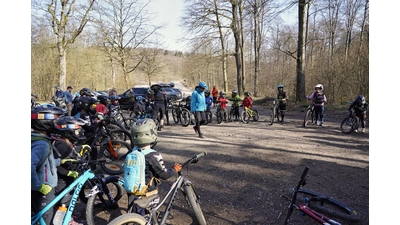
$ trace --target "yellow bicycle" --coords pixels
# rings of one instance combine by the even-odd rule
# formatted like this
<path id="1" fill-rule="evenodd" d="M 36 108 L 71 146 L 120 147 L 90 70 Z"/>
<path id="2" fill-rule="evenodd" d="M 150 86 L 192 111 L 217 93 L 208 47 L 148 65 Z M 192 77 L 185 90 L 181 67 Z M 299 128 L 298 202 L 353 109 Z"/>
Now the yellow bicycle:
<path id="1" fill-rule="evenodd" d="M 257 110 L 248 108 L 249 107 L 244 107 L 245 111 L 244 109 L 241 114 L 241 119 L 243 123 L 248 124 L 251 118 L 253 118 L 254 121 L 258 121 L 259 119 L 259 115 Z"/>

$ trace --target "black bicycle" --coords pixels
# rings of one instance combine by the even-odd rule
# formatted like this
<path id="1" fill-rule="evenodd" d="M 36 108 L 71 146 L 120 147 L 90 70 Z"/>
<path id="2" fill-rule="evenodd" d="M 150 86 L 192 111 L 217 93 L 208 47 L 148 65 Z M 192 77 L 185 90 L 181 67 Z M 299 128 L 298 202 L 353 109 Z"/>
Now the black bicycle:
<path id="1" fill-rule="evenodd" d="M 182 192 L 188 204 L 192 209 L 195 217 L 199 225 L 205 225 L 207 224 L 200 206 L 200 197 L 195 188 L 193 183 L 184 176 L 182 170 L 178 172 L 177 180 L 172 184 L 170 189 L 163 199 L 159 201 L 159 194 L 157 194 L 135 200 L 134 203 L 140 207 L 146 209 L 146 215 L 144 216 L 130 212 L 134 209 L 128 209 L 128 213 L 120 216 L 111 221 L 108 225 L 124 225 L 128 224 L 145 225 L 165 225 L 171 209 L 179 190 Z M 206 151 L 190 158 L 182 164 L 182 169 L 189 164 L 198 162 L 200 158 L 206 155 Z M 162 213 L 161 209 L 168 199 L 168 203 Z"/>
<path id="2" fill-rule="evenodd" d="M 270 125 L 273 125 L 275 119 L 278 121 L 276 122 L 280 122 L 281 114 L 281 110 L 280 112 L 279 107 L 277 103 L 276 104 L 276 100 L 275 99 L 272 103 L 270 119 Z"/>
<path id="3" fill-rule="evenodd" d="M 217 123 L 220 124 L 224 119 L 226 122 L 226 115 L 224 111 L 223 112 L 222 107 L 219 101 L 218 100 L 215 102 L 217 110 L 216 111 L 216 115 Z"/>
<path id="4" fill-rule="evenodd" d="M 208 123 L 212 123 L 212 112 L 210 110 L 206 110 L 205 113 L 206 120 L 205 121 L 204 125 L 207 125 Z"/>
<path id="5" fill-rule="evenodd" d="M 307 108 L 306 113 L 304 117 L 303 123 L 303 127 L 305 127 L 309 124 L 311 123 L 312 125 L 315 121 L 315 115 L 314 104 L 314 100 Z"/>
<path id="6" fill-rule="evenodd" d="M 341 132 L 345 134 L 349 134 L 358 129 L 359 123 L 359 119 L 356 115 L 354 109 L 354 108 L 350 110 L 350 114 L 341 122 L 340 127 Z"/>

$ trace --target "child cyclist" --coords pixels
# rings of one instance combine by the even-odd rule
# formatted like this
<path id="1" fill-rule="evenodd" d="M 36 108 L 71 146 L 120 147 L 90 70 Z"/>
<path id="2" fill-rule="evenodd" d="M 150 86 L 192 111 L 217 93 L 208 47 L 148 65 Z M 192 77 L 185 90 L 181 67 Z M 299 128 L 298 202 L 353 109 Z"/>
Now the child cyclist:
<path id="1" fill-rule="evenodd" d="M 239 116 L 240 118 L 239 111 L 239 107 L 242 100 L 241 99 L 237 94 L 238 94 L 238 91 L 237 90 L 233 90 L 232 93 L 232 97 L 229 99 L 227 100 L 232 101 L 232 105 L 231 107 L 233 108 L 234 112 L 234 117 L 235 117 L 234 121 L 239 121 Z"/>
<path id="2" fill-rule="evenodd" d="M 224 121 L 226 121 L 226 116 L 227 116 L 226 112 L 226 108 L 228 101 L 228 99 L 226 97 L 226 93 L 224 91 L 220 91 L 219 96 L 217 100 L 220 104 L 220 106 L 224 116 Z"/>
<path id="3" fill-rule="evenodd" d="M 281 113 L 281 122 L 284 123 L 284 119 L 286 108 L 287 95 L 282 84 L 279 84 L 277 87 L 278 91 L 277 96 L 278 106 Z"/>
<path id="4" fill-rule="evenodd" d="M 362 129 L 361 132 L 364 133 L 365 133 L 365 120 L 367 116 L 366 110 L 367 112 L 368 108 L 368 104 L 364 96 L 363 95 L 359 95 L 350 105 L 348 110 L 350 111 L 350 110 L 354 109 L 356 115 L 360 120 L 361 125 Z M 358 133 L 358 129 L 354 131 Z"/>
<path id="5" fill-rule="evenodd" d="M 309 96 L 305 96 L 308 98 L 306 99 L 311 99 L 314 101 L 315 119 L 315 124 L 321 126 L 323 126 L 324 118 L 324 104 L 327 100 L 326 96 L 323 91 L 323 85 L 321 84 L 317 84 L 315 87 L 315 91 Z M 318 121 L 318 118 L 320 118 L 320 121 Z"/>
<path id="6" fill-rule="evenodd" d="M 241 105 L 244 107 L 250 108 L 251 110 L 253 102 L 253 101 L 250 95 L 250 92 L 244 92 L 244 96 L 245 96 L 243 100 Z"/>
<path id="7" fill-rule="evenodd" d="M 165 167 L 162 155 L 158 151 L 153 151 L 145 155 L 145 181 L 148 186 L 146 196 L 150 196 L 158 193 L 158 184 L 160 183 L 160 179 L 166 180 L 172 177 L 176 176 L 177 172 L 182 169 L 182 164 L 176 163 L 170 168 Z M 158 138 L 157 130 L 157 126 L 153 120 L 149 118 L 140 119 L 133 124 L 131 129 L 131 133 L 134 145 L 143 150 L 150 149 L 151 144 L 156 143 Z M 134 203 L 135 200 L 144 197 L 130 193 L 128 193 L 128 209 L 134 209 L 127 213 L 137 213 L 143 216 L 145 215 L 145 209 L 140 207 Z M 150 181 L 156 178 L 156 181 L 150 183 Z"/>
<path id="8" fill-rule="evenodd" d="M 206 111 L 211 111 L 213 101 L 213 97 L 211 96 L 210 95 L 210 90 L 206 90 L 204 91 L 205 97 L 206 107 Z"/>

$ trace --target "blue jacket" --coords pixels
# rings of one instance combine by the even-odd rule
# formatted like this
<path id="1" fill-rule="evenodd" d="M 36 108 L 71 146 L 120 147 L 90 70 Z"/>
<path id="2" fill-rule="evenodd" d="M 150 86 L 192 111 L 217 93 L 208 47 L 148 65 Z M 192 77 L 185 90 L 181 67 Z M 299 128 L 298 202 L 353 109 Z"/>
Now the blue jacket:
<path id="1" fill-rule="evenodd" d="M 31 190 L 35 191 L 39 191 L 43 183 L 47 184 L 54 188 L 57 186 L 57 181 L 58 179 L 56 166 L 61 162 L 54 160 L 53 150 L 47 141 L 43 140 L 39 140 L 31 142 Z M 51 152 L 48 158 L 44 162 L 42 166 L 36 170 L 37 165 L 40 163 L 41 159 L 47 157 L 49 151 Z M 38 134 L 31 134 L 34 135 L 40 135 Z"/>
<path id="2" fill-rule="evenodd" d="M 65 102 L 66 103 L 71 103 L 73 99 L 73 97 L 71 93 L 67 90 L 67 91 L 64 92 Z"/>
<path id="3" fill-rule="evenodd" d="M 207 97 L 205 97 L 206 104 L 207 110 L 211 110 L 213 101 L 213 97 L 210 95 Z"/>
<path id="4" fill-rule="evenodd" d="M 206 109 L 206 105 L 204 92 L 199 90 L 198 87 L 196 87 L 191 96 L 191 103 L 190 108 L 191 112 L 201 111 L 205 111 Z"/>

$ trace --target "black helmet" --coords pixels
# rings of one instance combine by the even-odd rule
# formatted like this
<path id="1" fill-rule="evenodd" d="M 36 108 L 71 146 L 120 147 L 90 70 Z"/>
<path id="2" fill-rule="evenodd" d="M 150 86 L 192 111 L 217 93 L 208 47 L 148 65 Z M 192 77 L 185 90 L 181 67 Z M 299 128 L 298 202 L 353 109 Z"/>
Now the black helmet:
<path id="1" fill-rule="evenodd" d="M 108 103 L 109 97 L 105 95 L 99 95 L 97 98 L 100 102 L 101 103 L 105 105 L 109 104 Z"/>
<path id="2" fill-rule="evenodd" d="M 60 116 L 65 114 L 67 112 L 59 107 L 58 107 L 51 104 L 46 104 L 48 105 L 40 105 L 35 108 L 31 108 L 31 128 L 36 130 L 43 131 L 50 131 L 54 129 L 54 126 L 53 121 Z"/>
<path id="3" fill-rule="evenodd" d="M 250 92 L 246 92 L 248 91 L 244 92 L 245 97 L 246 96 L 250 96 Z"/>
<path id="4" fill-rule="evenodd" d="M 365 104 L 366 102 L 366 100 L 364 96 L 363 95 L 359 95 L 356 100 L 356 104 L 359 105 Z"/>
<path id="5" fill-rule="evenodd" d="M 61 116 L 54 120 L 55 133 L 65 138 L 75 141 L 80 139 L 84 139 L 84 136 L 81 127 L 85 125 L 86 124 L 84 120 L 82 119 L 71 116 Z"/>
<path id="6" fill-rule="evenodd" d="M 221 96 L 226 95 L 226 92 L 222 91 L 220 91 L 219 95 Z"/>
<path id="7" fill-rule="evenodd" d="M 191 95 L 190 95 L 186 97 L 186 101 L 188 102 L 191 101 Z"/>
<path id="8" fill-rule="evenodd" d="M 79 100 L 79 110 L 81 110 L 83 109 L 90 114 L 94 114 L 96 110 L 92 109 L 92 105 L 99 102 L 100 101 L 94 98 L 88 97 L 80 97 Z"/>
<path id="9" fill-rule="evenodd" d="M 204 91 L 205 94 L 210 95 L 210 89 L 209 91 L 208 89 Z"/>
<path id="10" fill-rule="evenodd" d="M 79 94 L 82 96 L 84 95 L 89 97 L 93 97 L 94 95 L 91 90 L 87 88 L 84 88 L 80 90 Z"/>

